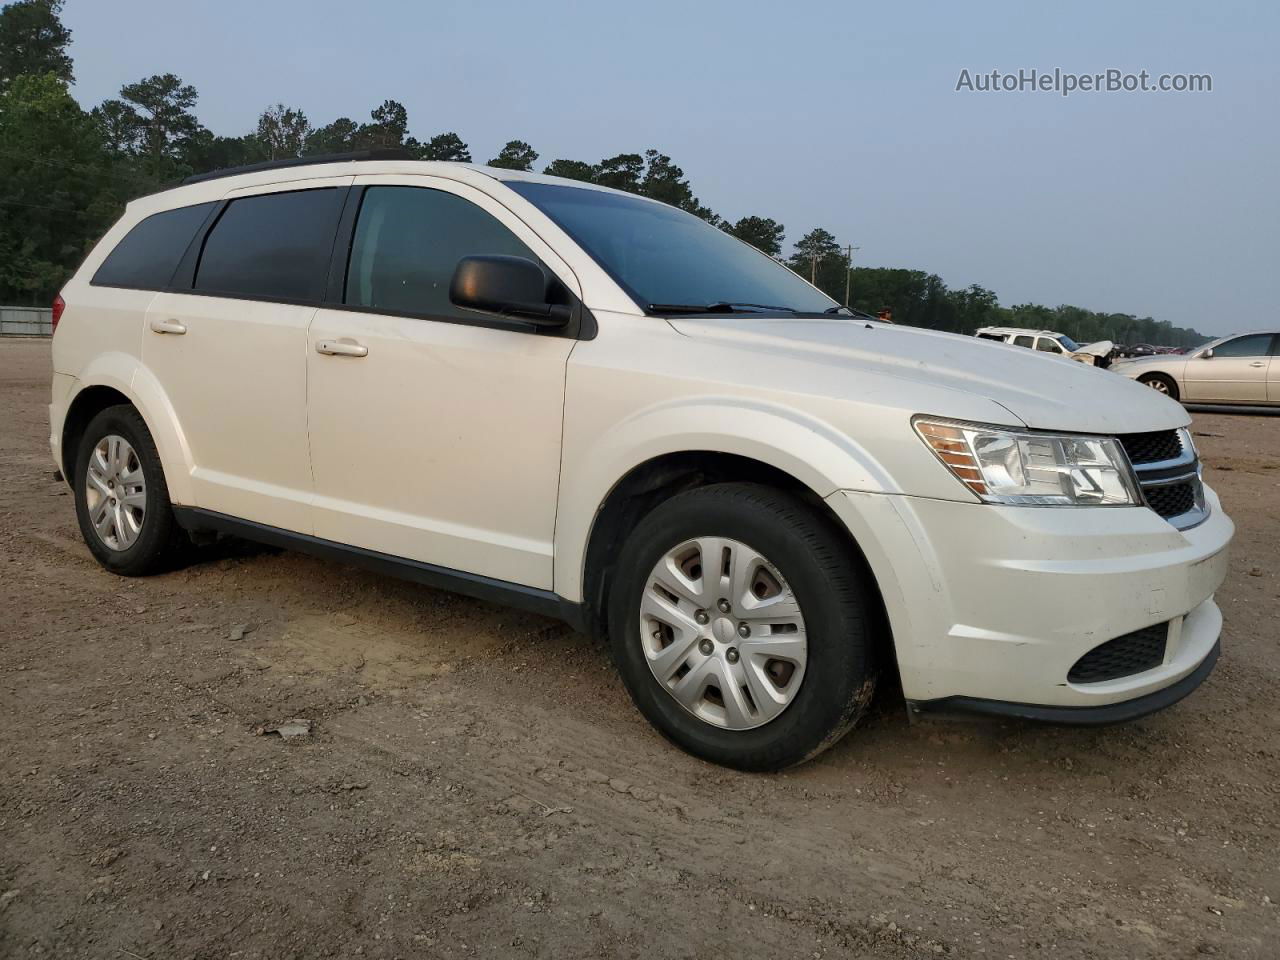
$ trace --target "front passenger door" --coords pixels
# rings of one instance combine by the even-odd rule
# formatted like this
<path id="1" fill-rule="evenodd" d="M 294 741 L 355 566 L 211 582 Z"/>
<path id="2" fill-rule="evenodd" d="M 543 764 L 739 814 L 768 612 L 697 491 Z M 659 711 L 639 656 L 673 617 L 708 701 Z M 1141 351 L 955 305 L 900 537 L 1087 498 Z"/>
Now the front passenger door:
<path id="1" fill-rule="evenodd" d="M 448 300 L 449 284 L 458 261 L 466 255 L 514 255 L 536 260 L 578 296 L 574 275 L 533 232 L 496 201 L 475 188 L 438 178 L 414 177 L 411 185 L 392 177 L 369 175 L 357 178 L 359 204 L 345 264 L 335 263 L 334 272 L 345 276 L 311 324 L 307 356 L 311 458 L 315 495 L 315 534 L 321 538 L 504 581 L 546 589 L 552 586 L 552 548 L 559 475 L 566 364 L 576 340 L 566 334 L 458 308 Z"/>
<path id="2" fill-rule="evenodd" d="M 1050 337 L 1040 336 L 1036 342 L 1036 349 L 1041 352 L 1045 352 L 1061 356 L 1064 352 L 1063 348 L 1057 340 Z"/>
<path id="3" fill-rule="evenodd" d="M 1212 357 L 1208 358 L 1198 355 L 1187 360 L 1185 368 L 1185 399 L 1202 402 L 1265 403 L 1268 397 L 1268 369 L 1273 362 L 1271 355 L 1272 334 L 1250 334 L 1225 341 L 1214 347 Z"/>

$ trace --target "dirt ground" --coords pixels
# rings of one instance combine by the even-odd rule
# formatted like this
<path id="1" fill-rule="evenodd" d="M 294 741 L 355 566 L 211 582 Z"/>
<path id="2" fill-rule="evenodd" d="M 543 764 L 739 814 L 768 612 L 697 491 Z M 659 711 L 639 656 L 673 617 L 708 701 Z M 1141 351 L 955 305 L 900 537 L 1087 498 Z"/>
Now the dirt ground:
<path id="1" fill-rule="evenodd" d="M 1196 415 L 1195 431 L 1214 484 L 1239 527 L 1229 580 L 1218 596 L 1226 617 L 1222 662 L 1203 688 L 1174 708 L 1124 727 L 1088 730 L 987 722 L 908 724 L 899 693 L 882 693 L 866 725 L 815 762 L 781 775 L 741 775 L 693 760 L 665 743 L 635 712 L 600 648 L 554 622 L 293 554 L 233 545 L 182 571 L 146 580 L 121 580 L 98 568 L 79 539 L 71 498 L 53 479 L 47 446 L 48 343 L 10 340 L 0 350 L 0 957 L 850 957 L 1277 958 L 1280 940 L 1280 418 Z M 256 728 L 296 716 L 315 721 L 310 736 L 256 735 Z"/>

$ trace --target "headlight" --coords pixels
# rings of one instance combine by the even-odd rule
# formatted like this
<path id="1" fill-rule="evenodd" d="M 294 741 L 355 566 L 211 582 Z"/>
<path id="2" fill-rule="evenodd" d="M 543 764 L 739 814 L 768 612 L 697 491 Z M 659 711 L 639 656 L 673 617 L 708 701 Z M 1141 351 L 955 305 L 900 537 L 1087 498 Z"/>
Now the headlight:
<path id="1" fill-rule="evenodd" d="M 990 503 L 1049 506 L 1136 505 L 1142 501 L 1127 458 L 1117 439 L 1077 435 L 1044 434 L 986 425 L 916 418 L 913 426 L 935 455 L 957 478 L 984 501 Z"/>

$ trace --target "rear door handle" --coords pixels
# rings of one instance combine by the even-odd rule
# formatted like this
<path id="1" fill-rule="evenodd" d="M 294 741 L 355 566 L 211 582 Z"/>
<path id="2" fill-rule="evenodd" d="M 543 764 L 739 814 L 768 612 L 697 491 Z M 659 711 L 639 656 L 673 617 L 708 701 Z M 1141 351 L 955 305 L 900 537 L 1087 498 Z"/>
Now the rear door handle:
<path id="1" fill-rule="evenodd" d="M 162 334 L 181 335 L 187 333 L 187 327 L 179 321 L 171 319 L 164 320 L 158 319 L 154 319 L 150 321 L 150 329 L 154 332 Z"/>
<path id="2" fill-rule="evenodd" d="M 368 348 L 348 338 L 334 340 L 321 340 L 316 343 L 317 352 L 324 355 L 362 358 L 368 356 Z"/>

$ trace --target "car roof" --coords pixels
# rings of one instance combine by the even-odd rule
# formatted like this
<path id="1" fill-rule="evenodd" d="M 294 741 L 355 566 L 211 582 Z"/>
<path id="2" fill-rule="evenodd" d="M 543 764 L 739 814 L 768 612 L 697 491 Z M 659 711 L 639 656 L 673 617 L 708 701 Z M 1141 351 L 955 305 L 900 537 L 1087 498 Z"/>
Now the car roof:
<path id="1" fill-rule="evenodd" d="M 494 181 L 543 183 L 616 194 L 655 203 L 659 201 L 595 184 L 525 171 L 510 170 L 469 163 L 399 159 L 369 159 L 359 158 L 326 160 L 320 162 L 250 167 L 242 172 L 229 171 L 201 177 L 136 199 L 127 205 L 129 212 L 145 215 L 173 208 L 220 200 L 231 192 L 247 188 L 297 183 L 299 189 L 304 188 L 307 182 L 338 177 L 386 174 L 435 176 L 483 188 Z"/>
<path id="2" fill-rule="evenodd" d="M 976 333 L 989 333 L 1005 335 L 1041 335 L 1053 337 L 1059 337 L 1063 334 L 1044 329 L 1040 330 L 1029 328 L 1001 327 L 981 327 Z"/>

